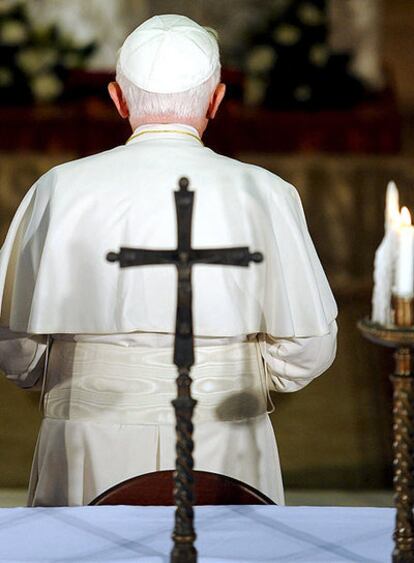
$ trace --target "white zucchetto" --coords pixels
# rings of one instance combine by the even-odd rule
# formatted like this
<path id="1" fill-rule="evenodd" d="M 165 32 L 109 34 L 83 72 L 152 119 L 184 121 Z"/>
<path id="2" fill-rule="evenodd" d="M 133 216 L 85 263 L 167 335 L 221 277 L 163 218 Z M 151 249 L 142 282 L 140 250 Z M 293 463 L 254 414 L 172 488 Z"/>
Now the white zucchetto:
<path id="1" fill-rule="evenodd" d="M 218 43 L 212 31 L 201 26 L 189 18 L 179 15 L 161 15 L 150 18 L 133 31 L 126 39 L 121 48 L 119 56 L 119 68 L 128 80 L 140 88 L 152 93 L 178 93 L 197 87 L 210 78 L 220 64 Z"/>

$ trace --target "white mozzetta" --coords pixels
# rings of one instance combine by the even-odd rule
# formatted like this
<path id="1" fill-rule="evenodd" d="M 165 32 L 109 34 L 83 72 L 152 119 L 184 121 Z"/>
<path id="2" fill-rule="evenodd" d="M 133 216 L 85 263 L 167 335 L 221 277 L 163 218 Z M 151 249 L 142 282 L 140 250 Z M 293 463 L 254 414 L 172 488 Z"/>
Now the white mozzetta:
<path id="1" fill-rule="evenodd" d="M 194 329 L 197 336 L 233 336 L 262 332 L 277 337 L 306 337 L 328 334 L 337 311 L 334 299 L 308 232 L 299 196 L 292 186 L 266 170 L 219 155 L 201 145 L 198 139 L 183 133 L 197 133 L 191 127 L 174 124 L 145 126 L 150 132 L 137 137 L 125 146 L 56 167 L 40 178 L 27 194 L 14 218 L 0 256 L 0 291 L 2 295 L 1 323 L 15 331 L 34 334 L 73 333 L 107 334 L 140 331 L 174 333 L 176 298 L 176 272 L 172 265 L 121 269 L 105 260 L 107 252 L 125 246 L 152 248 L 174 248 L 176 244 L 176 221 L 173 194 L 180 176 L 188 176 L 196 193 L 193 228 L 193 246 L 202 248 L 245 245 L 264 253 L 264 263 L 246 268 L 197 266 L 194 270 Z"/>

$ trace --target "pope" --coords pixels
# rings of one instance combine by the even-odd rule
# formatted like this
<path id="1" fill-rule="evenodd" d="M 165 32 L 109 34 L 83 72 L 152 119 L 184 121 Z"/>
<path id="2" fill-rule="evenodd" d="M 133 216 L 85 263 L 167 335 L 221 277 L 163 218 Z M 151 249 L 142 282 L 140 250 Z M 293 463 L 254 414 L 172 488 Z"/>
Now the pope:
<path id="1" fill-rule="evenodd" d="M 264 169 L 219 155 L 203 145 L 202 137 L 210 119 L 214 119 L 225 94 L 225 85 L 221 83 L 219 49 L 215 32 L 181 15 L 162 15 L 147 20 L 127 37 L 117 57 L 116 81 L 109 84 L 110 95 L 121 117 L 129 120 L 133 133 L 123 146 L 52 168 L 28 191 L 13 220 L 0 255 L 0 368 L 22 389 L 39 385 L 44 416 L 36 446 L 29 488 L 29 504 L 37 506 L 85 505 L 107 488 L 134 475 L 175 467 L 175 427 L 171 401 L 175 396 L 176 369 L 172 362 L 175 320 L 176 273 L 173 267 L 153 266 L 125 269 L 114 268 L 105 261 L 107 251 L 123 247 L 176 248 L 176 222 L 173 195 L 179 177 L 187 176 L 196 194 L 193 223 L 193 247 L 202 248 L 242 246 L 262 250 L 266 261 L 247 269 L 199 265 L 193 272 L 195 356 L 193 395 L 198 402 L 195 413 L 195 468 L 230 475 L 259 489 L 279 504 L 283 504 L 283 488 L 277 448 L 268 412 L 269 391 L 292 392 L 302 388 L 330 366 L 336 353 L 336 305 L 310 237 L 296 188 Z"/>

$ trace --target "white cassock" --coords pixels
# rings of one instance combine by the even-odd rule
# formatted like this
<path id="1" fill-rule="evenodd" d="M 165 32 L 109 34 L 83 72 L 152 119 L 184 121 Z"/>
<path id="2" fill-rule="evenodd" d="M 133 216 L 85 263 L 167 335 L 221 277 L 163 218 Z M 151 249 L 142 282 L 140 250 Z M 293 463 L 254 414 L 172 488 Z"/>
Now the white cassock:
<path id="1" fill-rule="evenodd" d="M 0 289 L 2 297 L 0 344 L 0 367 L 20 387 L 31 387 L 41 374 L 47 334 L 53 336 L 48 368 L 42 382 L 44 415 L 33 462 L 28 503 L 35 505 L 83 505 L 113 484 L 142 473 L 175 467 L 175 439 L 174 418 L 170 401 L 174 398 L 176 370 L 172 363 L 176 300 L 176 272 L 174 266 L 153 266 L 123 269 L 104 260 L 107 252 L 124 246 L 167 249 L 176 247 L 176 221 L 173 194 L 180 176 L 187 176 L 194 191 L 193 246 L 201 248 L 243 246 L 264 253 L 264 262 L 245 268 L 199 265 L 193 271 L 195 354 L 193 394 L 198 401 L 195 414 L 195 468 L 226 474 L 251 484 L 282 505 L 283 489 L 276 443 L 267 410 L 268 390 L 291 392 L 302 388 L 331 365 L 336 349 L 336 304 L 311 240 L 296 189 L 264 169 L 224 157 L 203 146 L 193 127 L 170 124 L 139 127 L 127 145 L 56 167 L 40 178 L 27 194 L 15 216 L 0 255 Z"/>

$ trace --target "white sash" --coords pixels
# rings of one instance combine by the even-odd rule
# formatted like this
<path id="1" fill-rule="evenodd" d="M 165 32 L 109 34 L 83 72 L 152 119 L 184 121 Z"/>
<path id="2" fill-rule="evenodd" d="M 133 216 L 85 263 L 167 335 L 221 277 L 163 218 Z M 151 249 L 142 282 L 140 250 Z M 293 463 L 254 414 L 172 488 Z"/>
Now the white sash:
<path id="1" fill-rule="evenodd" d="M 44 414 L 46 418 L 73 420 L 91 420 L 119 424 L 174 424 L 175 419 L 171 401 L 176 395 L 176 384 L 177 371 L 172 362 L 172 348 L 128 347 L 107 344 L 81 343 L 55 340 L 51 350 L 44 404 Z M 267 395 L 263 362 L 257 342 L 243 342 L 233 344 L 195 348 L 196 363 L 190 372 L 193 380 L 192 395 L 198 402 L 195 411 L 194 422 L 213 421 L 240 421 L 252 418 L 266 413 Z"/>

